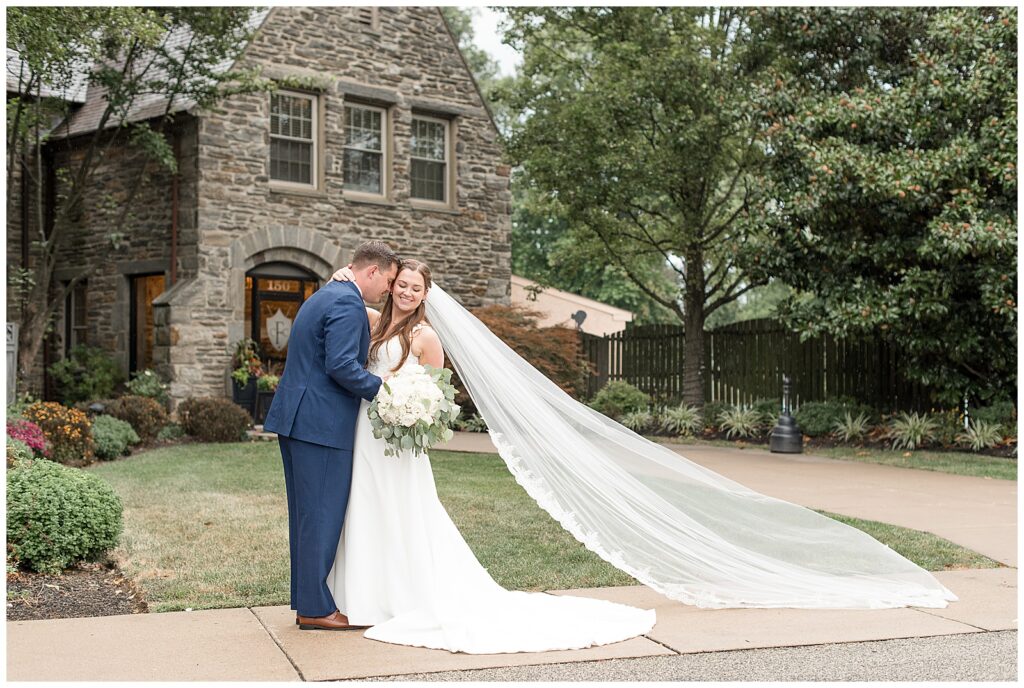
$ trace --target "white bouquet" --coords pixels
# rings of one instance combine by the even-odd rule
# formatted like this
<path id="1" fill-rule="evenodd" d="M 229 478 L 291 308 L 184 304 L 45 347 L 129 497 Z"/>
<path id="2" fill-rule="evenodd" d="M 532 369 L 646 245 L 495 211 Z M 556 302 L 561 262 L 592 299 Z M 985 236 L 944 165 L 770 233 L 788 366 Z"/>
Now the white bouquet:
<path id="1" fill-rule="evenodd" d="M 453 436 L 451 425 L 460 412 L 460 406 L 454 403 L 455 389 L 450 382 L 452 370 L 412 364 L 404 367 L 383 384 L 367 410 L 375 438 L 386 440 L 385 455 L 396 456 L 401 450 L 410 450 L 418 456 L 438 442 L 450 440 Z"/>

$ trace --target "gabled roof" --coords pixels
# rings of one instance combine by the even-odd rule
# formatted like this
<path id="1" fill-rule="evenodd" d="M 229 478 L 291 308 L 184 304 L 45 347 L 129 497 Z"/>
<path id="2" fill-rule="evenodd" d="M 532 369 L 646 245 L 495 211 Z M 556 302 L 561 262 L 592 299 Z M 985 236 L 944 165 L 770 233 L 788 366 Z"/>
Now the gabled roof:
<path id="1" fill-rule="evenodd" d="M 88 72 L 84 65 L 82 70 L 75 74 L 70 84 L 63 90 L 55 88 L 47 84 L 42 84 L 38 94 L 43 97 L 56 97 L 74 103 L 86 103 L 86 93 Z M 8 93 L 21 93 L 23 87 L 29 80 L 30 75 L 28 66 L 16 50 L 7 47 L 6 54 L 6 88 Z"/>
<path id="2" fill-rule="evenodd" d="M 107 106 L 106 89 L 94 84 L 88 84 L 85 96 L 82 107 L 71 114 L 67 121 L 60 124 L 52 133 L 52 138 L 65 138 L 95 131 Z M 168 111 L 172 113 L 190 110 L 197 104 L 192 100 L 178 95 L 168 108 L 168 98 L 161 94 L 145 94 L 137 97 L 125 118 L 111 117 L 106 123 L 106 128 L 112 128 L 125 123 L 142 121 L 162 115 Z M 191 33 L 186 27 L 180 27 L 169 34 L 166 39 L 166 46 L 172 50 L 178 49 L 183 51 L 190 41 Z M 248 23 L 248 29 L 253 32 L 260 27 L 271 10 L 263 7 L 253 12 Z M 214 68 L 214 72 L 221 73 L 231 70 L 238 56 L 221 63 Z M 239 45 L 239 54 L 247 46 Z M 154 73 L 154 77 L 162 77 L 165 75 Z"/>

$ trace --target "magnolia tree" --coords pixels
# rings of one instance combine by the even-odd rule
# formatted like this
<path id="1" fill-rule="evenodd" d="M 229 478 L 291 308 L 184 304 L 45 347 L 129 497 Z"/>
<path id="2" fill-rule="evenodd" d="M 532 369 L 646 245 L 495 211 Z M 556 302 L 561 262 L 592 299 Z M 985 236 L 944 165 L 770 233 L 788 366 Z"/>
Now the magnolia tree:
<path id="1" fill-rule="evenodd" d="M 902 373 L 935 389 L 940 403 L 957 404 L 966 396 L 975 402 L 1016 396 L 1017 108 L 1017 12 L 1008 8 L 774 9 L 760 13 L 755 23 L 757 39 L 779 51 L 770 77 L 751 103 L 760 122 L 767 165 L 755 181 L 771 201 L 743 212 L 753 231 L 740 260 L 751 275 L 777 277 L 798 290 L 782 314 L 808 338 L 824 332 L 845 336 L 881 333 L 905 353 Z"/>

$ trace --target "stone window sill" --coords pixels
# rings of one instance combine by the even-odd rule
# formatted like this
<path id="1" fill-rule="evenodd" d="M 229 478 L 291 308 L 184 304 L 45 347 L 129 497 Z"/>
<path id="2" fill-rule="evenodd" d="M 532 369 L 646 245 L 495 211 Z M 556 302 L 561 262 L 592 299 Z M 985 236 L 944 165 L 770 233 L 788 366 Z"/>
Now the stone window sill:
<path id="1" fill-rule="evenodd" d="M 398 207 L 395 202 L 383 196 L 376 196 L 369 194 L 363 194 L 355 193 L 351 192 L 343 192 L 342 197 L 346 203 L 355 203 L 375 205 L 389 207 Z"/>
<path id="2" fill-rule="evenodd" d="M 272 183 L 269 187 L 270 194 L 293 195 L 321 198 L 326 198 L 327 194 L 324 190 L 312 188 L 307 188 L 278 185 Z"/>
<path id="3" fill-rule="evenodd" d="M 431 212 L 444 214 L 461 215 L 461 210 L 445 205 L 426 202 L 418 202 L 410 199 L 409 206 L 412 210 L 423 212 Z"/>

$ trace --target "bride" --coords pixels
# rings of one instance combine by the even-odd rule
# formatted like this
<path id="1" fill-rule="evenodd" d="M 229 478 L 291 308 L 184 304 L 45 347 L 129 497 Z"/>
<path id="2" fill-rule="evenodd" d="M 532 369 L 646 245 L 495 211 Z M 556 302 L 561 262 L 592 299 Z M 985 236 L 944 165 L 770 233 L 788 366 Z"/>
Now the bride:
<path id="1" fill-rule="evenodd" d="M 373 437 L 363 400 L 356 427 L 350 497 L 337 554 L 327 582 L 337 606 L 353 626 L 371 626 L 364 637 L 387 642 L 470 653 L 500 653 L 574 649 L 620 641 L 648 632 L 655 624 L 655 612 L 594 599 L 508 591 L 499 586 L 477 560 L 438 499 L 428 457 L 405 452 L 396 457 L 384 456 L 385 441 Z M 426 321 L 424 302 L 431 287 L 431 272 L 423 262 L 405 260 L 380 313 L 368 308 L 372 335 L 367 367 L 383 378 L 414 362 L 442 368 L 445 356 L 438 335 Z"/>
<path id="2" fill-rule="evenodd" d="M 429 269 L 422 262 L 404 261 L 381 313 L 371 312 L 372 343 L 368 366 L 383 377 L 412 362 L 441 366 L 447 353 L 488 427 L 491 439 L 516 480 L 538 504 L 589 549 L 645 585 L 673 599 L 706 608 L 749 607 L 840 608 L 944 607 L 957 597 L 924 570 L 861 531 L 802 507 L 756 493 L 632 432 L 568 396 L 503 343 L 441 288 L 431 284 Z M 647 632 L 655 622 L 654 612 L 596 600 L 504 591 L 476 560 L 438 500 L 427 456 L 384 456 L 384 441 L 373 438 L 364 407 L 357 424 L 350 500 L 329 586 L 339 608 L 354 625 L 372 626 L 365 636 L 387 642 L 478 653 L 571 649 L 618 641 Z M 333 278 L 352 279 L 344 267 Z"/>

